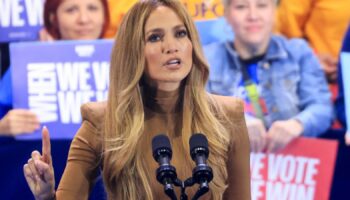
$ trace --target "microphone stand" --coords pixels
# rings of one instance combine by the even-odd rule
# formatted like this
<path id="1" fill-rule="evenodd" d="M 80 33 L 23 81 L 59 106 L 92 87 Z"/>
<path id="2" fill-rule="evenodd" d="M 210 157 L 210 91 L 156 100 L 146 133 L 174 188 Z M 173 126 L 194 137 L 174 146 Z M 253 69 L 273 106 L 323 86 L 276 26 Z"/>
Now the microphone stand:
<path id="1" fill-rule="evenodd" d="M 159 163 L 159 167 L 156 171 L 156 177 L 159 183 L 164 184 L 164 191 L 167 196 L 172 200 L 177 200 L 176 194 L 174 190 L 174 186 L 181 188 L 181 193 L 180 200 L 188 200 L 188 197 L 185 191 L 187 187 L 191 187 L 196 183 L 200 185 L 192 200 L 198 200 L 202 196 L 209 191 L 209 183 L 213 178 L 213 173 L 211 167 L 206 164 L 206 160 L 209 154 L 208 147 L 208 142 L 206 138 L 203 134 L 195 134 L 190 138 L 191 158 L 196 162 L 196 166 L 192 172 L 192 177 L 186 179 L 184 182 L 177 178 L 176 170 L 174 166 L 170 165 L 170 160 L 172 155 L 171 146 L 169 140 L 167 136 L 161 135 L 155 137 L 152 141 L 153 156 L 155 160 Z"/>
<path id="2" fill-rule="evenodd" d="M 197 200 L 202 196 L 209 191 L 209 186 L 207 181 L 202 181 L 197 191 L 192 199 L 193 200 Z M 185 198 L 180 200 L 187 200 L 187 196 L 185 192 L 186 187 L 190 187 L 194 185 L 196 183 L 193 178 L 193 177 L 188 178 L 184 183 L 183 181 L 183 187 L 181 189 L 181 198 L 182 196 Z"/>
<path id="3" fill-rule="evenodd" d="M 175 184 L 176 186 L 176 183 L 175 183 L 177 179 L 176 171 L 174 167 L 170 165 L 162 165 L 164 166 L 160 166 L 157 170 L 157 180 L 164 185 L 164 191 L 167 196 L 172 200 L 177 200 L 176 194 L 175 194 L 173 185 L 171 184 Z"/>
<path id="4" fill-rule="evenodd" d="M 199 188 L 192 199 L 192 200 L 196 200 L 200 198 L 198 197 L 200 197 L 209 191 L 209 186 L 207 181 L 205 181 L 201 183 Z"/>
<path id="5" fill-rule="evenodd" d="M 186 181 L 180 181 L 182 180 L 178 179 L 175 174 L 172 175 L 175 175 L 171 179 L 173 178 L 173 180 L 165 179 L 167 180 L 162 181 L 164 186 L 164 191 L 167 196 L 172 200 L 177 200 L 177 198 L 172 184 L 174 184 L 174 186 L 182 188 L 181 189 L 181 191 L 180 200 L 188 200 L 188 197 L 186 193 L 186 188 L 192 186 L 196 183 L 197 183 L 193 177 L 191 177 L 185 180 Z M 191 200 L 197 200 L 202 196 L 209 191 L 209 185 L 207 180 L 206 179 L 202 179 L 199 183 L 199 187 L 197 191 Z M 161 171 L 163 170 L 158 170 Z"/>
<path id="6" fill-rule="evenodd" d="M 195 183 L 192 177 L 190 177 L 184 182 L 177 178 L 173 183 L 176 186 L 181 188 L 181 193 L 180 200 L 188 200 L 188 197 L 185 190 L 186 190 L 187 187 L 190 187 L 194 185 Z M 209 191 L 209 186 L 206 180 L 204 182 L 200 184 L 200 186 L 198 190 L 195 194 L 193 198 L 190 200 L 197 200 L 202 196 Z M 165 184 L 164 186 L 164 190 L 167 196 L 172 200 L 177 200 L 174 190 L 171 184 Z"/>

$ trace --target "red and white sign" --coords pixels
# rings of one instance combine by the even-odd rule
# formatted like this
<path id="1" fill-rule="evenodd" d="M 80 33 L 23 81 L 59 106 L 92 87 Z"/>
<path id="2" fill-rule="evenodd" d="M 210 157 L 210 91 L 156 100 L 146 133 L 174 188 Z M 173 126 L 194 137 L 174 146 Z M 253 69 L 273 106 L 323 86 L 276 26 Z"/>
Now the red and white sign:
<path id="1" fill-rule="evenodd" d="M 299 138 L 291 143 L 283 150 L 275 154 L 255 153 L 251 153 L 250 163 L 251 171 L 251 184 L 252 200 L 324 200 L 328 200 L 331 186 L 337 150 L 337 142 L 328 140 L 317 139 Z"/>

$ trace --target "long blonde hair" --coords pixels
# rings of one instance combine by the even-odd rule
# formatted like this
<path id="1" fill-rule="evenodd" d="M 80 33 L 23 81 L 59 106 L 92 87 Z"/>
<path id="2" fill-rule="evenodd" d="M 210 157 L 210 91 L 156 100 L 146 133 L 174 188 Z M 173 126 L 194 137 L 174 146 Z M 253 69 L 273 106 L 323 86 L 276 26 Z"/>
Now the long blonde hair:
<path id="1" fill-rule="evenodd" d="M 116 41 L 112 53 L 110 75 L 110 84 L 105 123 L 103 147 L 104 148 L 103 175 L 107 191 L 111 198 L 136 200 L 140 198 L 149 200 L 153 199 L 152 191 L 143 165 L 140 161 L 141 145 L 137 145 L 143 133 L 144 123 L 144 110 L 140 84 L 146 64 L 144 53 L 145 40 L 144 29 L 146 21 L 152 12 L 159 6 L 165 6 L 173 9 L 184 23 L 193 46 L 193 66 L 189 74 L 183 82 L 184 88 L 182 98 L 183 96 L 182 122 L 183 126 L 181 132 L 183 147 L 189 153 L 188 141 L 193 132 L 202 132 L 207 136 L 211 155 L 208 161 L 209 165 L 213 168 L 215 175 L 210 185 L 212 192 L 212 199 L 221 199 L 226 186 L 227 175 L 226 166 L 228 147 L 231 139 L 228 132 L 223 124 L 228 121 L 224 114 L 216 115 L 216 113 L 223 113 L 220 109 L 205 91 L 205 86 L 209 74 L 209 70 L 204 58 L 197 31 L 191 18 L 181 3 L 173 0 L 144 0 L 135 4 L 125 16 L 117 34 Z M 190 156 L 186 154 L 186 159 L 190 162 Z"/>

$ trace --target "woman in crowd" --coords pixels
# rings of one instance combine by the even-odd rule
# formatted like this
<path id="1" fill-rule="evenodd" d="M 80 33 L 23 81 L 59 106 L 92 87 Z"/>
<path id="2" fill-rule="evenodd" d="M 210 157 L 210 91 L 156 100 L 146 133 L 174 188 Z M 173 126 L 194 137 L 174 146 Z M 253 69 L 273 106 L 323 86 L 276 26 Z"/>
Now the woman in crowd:
<path id="1" fill-rule="evenodd" d="M 305 42 L 299 39 L 288 40 L 284 37 L 272 35 L 276 5 L 275 0 L 226 0 L 224 4 L 225 10 L 225 16 L 235 32 L 235 40 L 209 45 L 204 49 L 211 68 L 207 89 L 214 94 L 240 97 L 245 99 L 245 110 L 249 136 L 251 144 L 251 150 L 255 152 L 264 151 L 272 152 L 282 149 L 295 138 L 302 136 L 318 136 L 329 128 L 332 120 L 332 105 L 324 74 L 316 57 L 313 52 Z"/>
<path id="2" fill-rule="evenodd" d="M 310 1 L 300 0 L 281 0 L 281 1 L 278 7 L 276 28 L 278 32 L 289 38 L 297 37 L 306 39 L 311 47 L 314 49 L 320 61 L 329 83 L 336 83 L 337 77 L 337 72 L 338 56 L 340 51 L 342 40 L 347 28 L 350 18 L 350 1 L 346 0 L 337 0 L 336 5 L 333 0 L 314 0 Z M 331 88 L 333 89 L 335 85 L 331 84 Z"/>
<path id="3" fill-rule="evenodd" d="M 82 107 L 83 122 L 72 143 L 65 172 L 55 193 L 54 186 L 52 160 L 50 154 L 50 143 L 47 129 L 43 129 L 43 155 L 34 150 L 32 157 L 24 167 L 24 173 L 28 183 L 36 199 L 73 199 L 87 199 L 93 183 L 101 169 L 108 198 L 125 200 L 134 199 L 167 199 L 162 185 L 158 183 L 154 174 L 159 164 L 152 158 L 151 141 L 154 136 L 162 133 L 167 135 L 172 143 L 173 153 L 172 164 L 177 168 L 178 176 L 181 180 L 192 176 L 192 170 L 195 165 L 190 156 L 188 141 L 194 132 L 203 132 L 208 139 L 210 154 L 208 161 L 213 170 L 214 178 L 210 184 L 210 192 L 202 199 L 250 199 L 249 156 L 249 142 L 243 112 L 242 101 L 228 97 L 210 95 L 204 90 L 209 73 L 194 24 L 185 9 L 180 2 L 172 0 L 145 0 L 135 4 L 125 16 L 118 32 L 111 60 L 110 85 L 107 103 L 88 103 Z M 192 187 L 186 191 L 191 198 L 198 188 Z M 176 190 L 178 197 L 180 192 Z"/>
<path id="4" fill-rule="evenodd" d="M 107 28 L 109 20 L 109 14 L 107 4 L 107 0 L 46 0 L 44 7 L 44 19 L 45 29 L 41 32 L 40 36 L 41 41 L 58 40 L 92 40 L 101 38 Z M 13 109 L 12 100 L 12 93 L 11 72 L 10 67 L 0 81 L 0 135 L 14 135 L 26 133 L 31 133 L 40 127 L 40 123 L 35 113 L 31 111 L 23 109 Z"/>

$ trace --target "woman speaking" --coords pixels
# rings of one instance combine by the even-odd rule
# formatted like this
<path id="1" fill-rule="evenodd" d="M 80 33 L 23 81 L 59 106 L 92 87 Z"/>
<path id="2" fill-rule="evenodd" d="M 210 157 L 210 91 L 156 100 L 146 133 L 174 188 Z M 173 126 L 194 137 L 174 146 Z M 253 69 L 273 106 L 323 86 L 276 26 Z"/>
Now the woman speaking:
<path id="1" fill-rule="evenodd" d="M 36 199 L 87 199 L 100 170 L 109 199 L 133 200 L 142 199 L 167 199 L 162 186 L 158 183 L 154 174 L 158 164 L 152 159 L 151 141 L 154 136 L 164 132 L 170 139 L 173 150 L 172 165 L 177 168 L 178 176 L 181 180 L 191 176 L 195 164 L 190 158 L 188 140 L 194 132 L 203 132 L 208 139 L 210 154 L 207 162 L 213 170 L 214 177 L 210 184 L 210 190 L 202 199 L 238 199 L 242 200 L 250 199 L 249 154 L 249 142 L 244 118 L 242 102 L 234 98 L 210 95 L 204 90 L 209 73 L 208 66 L 205 62 L 196 29 L 189 15 L 179 1 L 170 0 L 146 0 L 135 4 L 125 16 L 117 34 L 116 41 L 111 57 L 110 82 L 109 94 L 107 103 L 87 103 L 82 108 L 83 121 L 71 144 L 67 165 L 57 190 L 55 191 L 54 173 L 50 151 L 50 142 L 48 130 L 43 128 L 43 152 L 33 151 L 31 158 L 24 166 L 25 177 Z M 188 188 L 187 193 L 190 198 L 195 194 L 197 188 Z M 175 190 L 178 197 L 181 191 Z"/>

